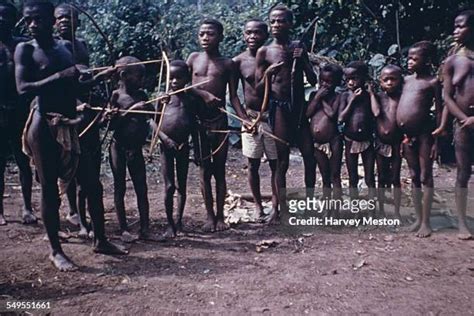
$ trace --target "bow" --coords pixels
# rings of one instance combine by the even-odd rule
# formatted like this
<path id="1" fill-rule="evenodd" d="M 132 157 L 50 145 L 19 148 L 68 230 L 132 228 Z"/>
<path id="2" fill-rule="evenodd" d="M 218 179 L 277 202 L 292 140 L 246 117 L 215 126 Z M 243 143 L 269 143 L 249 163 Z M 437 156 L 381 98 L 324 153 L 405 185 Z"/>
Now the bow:
<path id="1" fill-rule="evenodd" d="M 296 70 L 296 66 L 298 59 L 294 58 L 292 63 L 291 76 L 290 94 L 291 102 L 291 107 L 293 110 L 296 102 L 295 95 L 294 91 Z M 318 17 L 315 17 L 304 31 L 299 40 L 296 47 L 299 47 L 300 45 L 305 39 L 309 32 L 312 27 L 316 24 Z M 301 104 L 300 112 L 298 118 L 298 129 L 300 128 L 303 115 L 304 106 L 302 105 Z"/>
<path id="2" fill-rule="evenodd" d="M 108 49 L 109 53 L 110 64 L 113 66 L 115 65 L 116 55 L 113 44 L 109 40 L 106 34 L 104 33 L 95 20 L 87 11 L 72 3 L 67 4 L 72 8 L 85 15 L 89 20 L 100 35 L 104 40 Z M 110 102 L 111 98 L 110 90 L 106 85 L 107 95 L 107 102 L 102 106 L 102 111 L 98 112 L 91 122 L 80 132 L 79 137 L 81 137 L 89 131 L 103 114 L 107 106 Z M 109 129 L 109 123 L 108 123 L 104 137 L 100 144 L 102 144 L 106 137 Z"/>
<path id="3" fill-rule="evenodd" d="M 161 110 L 161 114 L 156 130 L 152 134 L 152 138 L 150 144 L 149 153 L 149 157 L 151 157 L 152 153 L 158 142 L 159 138 L 159 133 L 162 125 L 166 110 L 167 102 L 163 102 L 163 106 Z M 169 90 L 170 76 L 170 63 L 168 58 L 164 50 L 162 52 L 162 58 L 166 65 L 166 73 L 165 90 L 165 94 L 168 94 Z M 158 87 L 158 93 L 160 92 L 161 84 L 163 69 L 163 61 L 161 64 L 159 80 Z M 157 98 L 155 106 L 156 111 L 158 111 L 158 107 L 160 98 Z M 156 123 L 157 114 L 154 115 L 154 120 Z"/>

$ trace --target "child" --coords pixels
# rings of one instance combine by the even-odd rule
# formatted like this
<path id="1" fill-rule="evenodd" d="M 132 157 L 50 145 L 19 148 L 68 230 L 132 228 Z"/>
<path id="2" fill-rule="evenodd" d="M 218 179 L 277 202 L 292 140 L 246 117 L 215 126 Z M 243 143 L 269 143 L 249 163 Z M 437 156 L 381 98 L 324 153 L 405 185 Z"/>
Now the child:
<path id="1" fill-rule="evenodd" d="M 380 208 L 380 214 L 384 217 L 384 210 L 385 188 L 389 188 L 393 185 L 395 189 L 394 192 L 394 208 L 395 216 L 400 219 L 401 184 L 400 180 L 401 160 L 400 150 L 402 135 L 397 125 L 396 116 L 398 104 L 400 98 L 403 80 L 401 68 L 395 65 L 387 65 L 382 69 L 379 80 L 382 93 L 374 93 L 371 85 L 369 85 L 369 91 L 371 102 L 372 112 L 376 119 L 376 138 L 375 142 L 376 158 L 378 178 L 378 197 Z"/>
<path id="2" fill-rule="evenodd" d="M 111 125 L 114 132 L 110 148 L 110 163 L 113 174 L 114 182 L 114 201 L 122 236 L 123 242 L 132 242 L 137 238 L 129 233 L 126 217 L 124 199 L 126 188 L 126 169 L 127 167 L 132 180 L 137 198 L 138 209 L 140 217 L 140 224 L 139 239 L 150 239 L 149 232 L 149 204 L 147 194 L 146 172 L 144 159 L 142 149 L 148 134 L 148 126 L 145 115 L 139 114 L 132 114 L 130 113 L 123 116 L 119 116 L 114 118 Z M 145 70 L 144 65 L 133 65 L 135 66 L 122 67 L 119 73 L 120 79 L 119 84 L 119 88 L 113 92 L 111 99 L 111 106 L 114 108 L 125 109 L 137 109 L 143 107 L 143 103 L 147 98 L 146 94 L 140 87 L 143 81 Z M 137 58 L 128 56 L 120 58 L 117 62 L 117 65 L 121 65 L 139 62 Z"/>
<path id="3" fill-rule="evenodd" d="M 467 194 L 467 187 L 470 177 L 472 171 L 471 167 L 474 156 L 473 146 L 474 142 L 474 79 L 473 75 L 474 67 L 474 10 L 469 10 L 461 12 L 455 19 L 453 36 L 455 40 L 460 46 L 458 51 L 447 59 L 443 70 L 444 86 L 444 95 L 447 106 L 452 115 L 456 117 L 454 135 L 455 151 L 457 167 L 456 192 L 456 201 L 459 225 L 459 231 L 458 238 L 464 240 L 473 239 L 473 234 L 469 229 L 466 222 Z"/>
<path id="4" fill-rule="evenodd" d="M 244 156 L 248 158 L 248 179 L 254 200 L 257 212 L 259 213 L 259 220 L 263 221 L 265 214 L 263 208 L 260 187 L 260 183 L 259 168 L 264 151 L 268 160 L 271 171 L 272 207 L 274 213 L 277 207 L 277 190 L 275 180 L 277 157 L 275 140 L 266 135 L 261 131 L 266 130 L 271 132 L 271 128 L 268 121 L 268 111 L 265 111 L 256 126 L 257 129 L 255 133 L 250 133 L 246 132 L 242 133 L 242 151 Z M 244 39 L 247 45 L 247 49 L 233 59 L 238 70 L 238 76 L 242 84 L 247 115 L 253 120 L 257 120 L 262 109 L 262 101 L 255 88 L 256 52 L 265 42 L 268 37 L 268 29 L 266 24 L 262 20 L 252 19 L 245 24 L 244 31 Z"/>
<path id="5" fill-rule="evenodd" d="M 324 196 L 330 197 L 331 183 L 334 189 L 333 196 L 336 199 L 340 199 L 342 194 L 341 189 L 341 169 L 343 149 L 343 145 L 342 138 L 338 130 L 337 121 L 339 110 L 339 99 L 340 95 L 335 90 L 337 86 L 342 82 L 343 71 L 340 66 L 333 64 L 327 64 L 322 68 L 319 79 L 320 81 L 320 87 L 309 104 L 306 112 L 306 116 L 311 119 L 311 131 L 314 143 L 316 161 L 322 176 Z M 334 210 L 334 216 L 337 216 L 337 210 Z"/>
<path id="6" fill-rule="evenodd" d="M 369 197 L 373 197 L 375 188 L 375 177 L 374 173 L 375 161 L 375 153 L 373 144 L 374 118 L 371 110 L 369 93 L 365 90 L 365 84 L 369 78 L 367 65 L 361 61 L 355 61 L 348 64 L 344 70 L 348 91 L 341 94 L 340 101 L 340 107 L 339 122 L 344 125 L 343 133 L 345 140 L 345 154 L 349 179 L 350 194 L 352 199 L 358 195 L 357 187 L 359 178 L 358 173 L 358 162 L 359 154 L 361 154 L 364 168 L 364 180 L 369 189 Z"/>
<path id="7" fill-rule="evenodd" d="M 186 185 L 189 161 L 189 135 L 196 130 L 196 116 L 199 109 L 202 105 L 202 101 L 189 92 L 182 92 L 171 96 L 167 102 L 165 117 L 162 122 L 161 128 L 159 132 L 159 136 L 161 140 L 161 164 L 165 187 L 165 207 L 168 223 L 168 228 L 164 235 L 165 238 L 176 237 L 177 231 L 182 231 L 182 220 L 186 199 Z M 170 63 L 170 83 L 171 91 L 182 89 L 185 85 L 191 81 L 191 75 L 186 62 L 179 60 L 175 60 Z M 178 192 L 178 216 L 176 224 L 173 218 L 173 197 L 176 189 Z M 177 187 L 175 183 L 175 162 L 176 166 Z"/>
<path id="8" fill-rule="evenodd" d="M 276 4 L 269 13 L 270 32 L 273 38 L 272 42 L 268 46 L 263 46 L 257 51 L 255 79 L 257 91 L 262 94 L 266 75 L 271 77 L 271 82 L 269 108 L 269 121 L 275 135 L 283 140 L 296 143 L 303 157 L 304 169 L 304 180 L 306 188 L 311 192 L 314 188 L 316 176 L 316 162 L 314 156 L 313 147 L 308 120 L 304 116 L 304 76 L 314 86 L 317 81 L 317 77 L 309 61 L 307 50 L 297 41 L 291 41 L 291 33 L 293 26 L 293 12 L 287 7 L 281 4 Z M 276 145 L 277 153 L 277 163 L 275 183 L 279 198 L 278 204 L 283 211 L 286 207 L 286 199 L 285 194 L 280 194 L 286 187 L 286 175 L 288 170 L 290 158 L 290 147 L 278 141 Z M 278 224 L 280 220 L 280 209 L 275 209 L 269 220 L 269 224 Z"/>
<path id="9" fill-rule="evenodd" d="M 28 106 L 31 99 L 23 96 L 19 97 L 16 89 L 13 57 L 15 49 L 19 43 L 26 41 L 25 38 L 13 36 L 14 27 L 17 19 L 18 13 L 14 5 L 6 1 L 0 1 L 0 88 L 1 86 L 0 95 L 0 225 L 7 225 L 3 213 L 4 181 L 4 174 L 7 162 L 8 154 L 13 153 L 17 165 L 18 165 L 21 188 L 23 199 L 22 220 L 23 224 L 32 224 L 38 222 L 31 204 L 32 174 L 28 157 L 22 152 L 21 139 L 22 131 L 25 125 L 29 110 Z"/>
<path id="10" fill-rule="evenodd" d="M 396 114 L 397 124 L 405 135 L 402 146 L 403 155 L 407 161 L 412 179 L 414 205 L 417 218 L 415 223 L 409 228 L 410 232 L 417 230 L 416 237 L 429 237 L 432 231 L 430 225 L 429 219 L 433 198 L 433 161 L 436 157 L 436 141 L 432 134 L 435 124 L 439 125 L 441 118 L 441 87 L 436 77 L 431 75 L 430 71 L 436 55 L 436 47 L 428 41 L 416 42 L 408 51 L 408 70 L 414 74 L 405 77 L 405 81 Z M 434 98 L 436 109 L 436 122 L 430 111 Z M 421 184 L 425 187 L 421 195 Z"/>
<path id="11" fill-rule="evenodd" d="M 201 125 L 206 129 L 215 130 L 228 130 L 227 116 L 219 110 L 225 107 L 226 90 L 228 86 L 230 100 L 238 116 L 248 121 L 248 117 L 242 107 L 236 93 L 237 83 L 235 72 L 235 65 L 231 59 L 222 56 L 219 50 L 219 45 L 223 38 L 223 26 L 219 21 L 212 19 L 206 19 L 201 24 L 198 35 L 199 43 L 204 51 L 191 53 L 187 61 L 192 77 L 193 84 L 207 80 L 211 80 L 197 89 L 209 92 L 217 97 L 219 101 L 216 106 L 206 108 L 199 117 Z M 203 227 L 204 231 L 212 232 L 228 229 L 228 225 L 224 221 L 224 205 L 227 188 L 225 174 L 225 167 L 228 149 L 227 134 L 214 134 L 201 131 L 198 136 L 196 151 L 202 160 L 200 164 L 200 185 L 207 213 L 207 221 Z M 212 176 L 214 176 L 216 187 L 216 214 L 214 208 L 211 183 Z"/>

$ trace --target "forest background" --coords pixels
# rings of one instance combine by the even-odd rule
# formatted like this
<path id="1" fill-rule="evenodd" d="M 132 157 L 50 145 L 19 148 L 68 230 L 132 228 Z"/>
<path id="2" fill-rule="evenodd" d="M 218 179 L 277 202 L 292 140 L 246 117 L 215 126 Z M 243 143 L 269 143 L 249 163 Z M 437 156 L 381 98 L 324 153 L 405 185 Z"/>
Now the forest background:
<path id="1" fill-rule="evenodd" d="M 160 58 L 162 49 L 173 59 L 186 59 L 191 52 L 199 50 L 197 39 L 197 31 L 201 20 L 207 16 L 220 20 L 224 26 L 225 38 L 221 46 L 221 54 L 232 57 L 237 55 L 246 48 L 242 36 L 242 29 L 245 21 L 251 18 L 259 18 L 267 22 L 268 11 L 277 3 L 283 3 L 292 9 L 295 17 L 294 36 L 296 40 L 313 19 L 317 17 L 316 30 L 312 29 L 306 41 L 307 48 L 315 55 L 330 57 L 343 64 L 353 60 L 364 60 L 370 63 L 374 77 L 386 63 L 393 62 L 404 65 L 406 52 L 410 45 L 420 40 L 429 40 L 437 44 L 439 61 L 445 57 L 452 43 L 452 31 L 453 19 L 458 11 L 468 6 L 471 1 L 461 0 L 378 0 L 373 1 L 355 0 L 290 0 L 286 1 L 264 0 L 160 0 L 107 0 L 103 1 L 89 0 L 80 0 L 73 3 L 90 13 L 113 47 L 109 47 L 90 20 L 81 15 L 81 24 L 78 30 L 78 35 L 86 40 L 91 50 L 91 64 L 95 66 L 110 65 L 112 58 L 128 55 L 133 55 L 142 60 L 156 59 Z M 147 91 L 154 91 L 159 65 L 149 67 L 146 85 Z M 72 1 L 52 1 L 56 4 Z M 21 11 L 21 2 L 17 5 Z"/>

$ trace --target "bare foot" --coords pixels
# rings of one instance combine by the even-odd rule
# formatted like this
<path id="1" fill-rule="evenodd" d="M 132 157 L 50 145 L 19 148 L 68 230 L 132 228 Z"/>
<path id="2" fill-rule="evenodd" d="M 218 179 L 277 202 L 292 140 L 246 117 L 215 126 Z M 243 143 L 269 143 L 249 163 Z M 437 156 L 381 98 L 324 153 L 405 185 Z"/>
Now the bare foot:
<path id="1" fill-rule="evenodd" d="M 158 235 L 154 235 L 150 233 L 148 231 L 146 232 L 140 232 L 139 235 L 139 239 L 145 241 L 161 242 L 165 242 L 166 240 L 167 239 L 162 236 Z"/>
<path id="2" fill-rule="evenodd" d="M 263 211 L 264 210 L 260 211 L 257 218 L 256 219 L 256 223 L 265 223 L 265 219 L 266 215 Z M 273 210 L 272 211 L 273 213 Z"/>
<path id="3" fill-rule="evenodd" d="M 85 227 L 81 227 L 79 232 L 78 233 L 78 237 L 82 239 L 88 239 L 89 237 L 89 233 Z"/>
<path id="4" fill-rule="evenodd" d="M 431 236 L 432 230 L 430 226 L 425 224 L 422 224 L 416 234 L 417 237 L 421 238 L 425 238 Z"/>
<path id="5" fill-rule="evenodd" d="M 421 221 L 417 220 L 414 223 L 409 226 L 403 228 L 402 231 L 407 232 L 413 232 L 418 231 L 421 225 Z"/>
<path id="6" fill-rule="evenodd" d="M 116 245 L 112 243 L 107 240 L 103 240 L 105 241 L 100 241 L 94 246 L 93 250 L 96 254 L 97 253 L 108 255 L 127 255 L 128 251 L 119 246 Z"/>
<path id="7" fill-rule="evenodd" d="M 223 231 L 229 229 L 229 225 L 227 225 L 222 219 L 218 219 L 216 224 L 215 231 Z"/>
<path id="8" fill-rule="evenodd" d="M 57 253 L 56 255 L 50 254 L 49 258 L 50 260 L 56 268 L 60 271 L 66 272 L 75 271 L 78 269 L 76 265 L 63 253 Z"/>
<path id="9" fill-rule="evenodd" d="M 3 214 L 0 214 L 0 226 L 8 225 L 7 224 L 7 223 L 6 219 L 5 219 Z"/>
<path id="10" fill-rule="evenodd" d="M 215 227 L 214 220 L 212 219 L 208 219 L 206 223 L 202 226 L 202 230 L 205 232 L 213 232 L 215 231 Z"/>
<path id="11" fill-rule="evenodd" d="M 461 240 L 470 240 L 474 239 L 474 237 L 470 230 L 464 225 L 460 225 L 459 227 L 459 231 L 457 235 L 457 238 Z"/>
<path id="12" fill-rule="evenodd" d="M 166 230 L 164 234 L 163 233 L 163 237 L 168 239 L 171 238 L 175 238 L 177 235 L 175 230 L 170 226 L 166 229 Z"/>
<path id="13" fill-rule="evenodd" d="M 26 225 L 30 224 L 34 224 L 37 223 L 37 219 L 35 215 L 34 215 L 32 210 L 30 210 L 24 209 L 22 213 L 22 223 Z"/>
<path id="14" fill-rule="evenodd" d="M 66 220 L 71 224 L 75 226 L 79 226 L 80 222 L 79 215 L 77 214 L 72 214 L 72 215 L 68 213 L 67 217 L 66 215 Z"/>
<path id="15" fill-rule="evenodd" d="M 280 223 L 280 216 L 279 212 L 273 212 L 268 219 L 267 223 L 270 225 L 279 225 Z"/>
<path id="16" fill-rule="evenodd" d="M 138 240 L 138 236 L 134 235 L 127 231 L 123 231 L 125 232 L 122 232 L 121 237 L 120 237 L 123 242 L 128 243 L 132 243 L 137 240 Z"/>

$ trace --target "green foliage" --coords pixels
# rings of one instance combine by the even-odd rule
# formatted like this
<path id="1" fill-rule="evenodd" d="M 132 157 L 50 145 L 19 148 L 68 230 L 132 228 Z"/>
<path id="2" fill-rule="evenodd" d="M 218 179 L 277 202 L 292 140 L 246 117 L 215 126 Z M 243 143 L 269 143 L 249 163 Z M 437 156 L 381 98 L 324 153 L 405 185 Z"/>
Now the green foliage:
<path id="1" fill-rule="evenodd" d="M 295 17 L 294 37 L 297 38 L 314 17 L 318 17 L 314 53 L 335 58 L 343 64 L 351 60 L 367 60 L 377 72 L 386 62 L 403 62 L 403 56 L 410 45 L 419 40 L 431 40 L 438 45 L 440 58 L 444 57 L 449 49 L 451 41 L 450 36 L 455 12 L 462 7 L 470 4 L 470 0 L 425 0 L 421 1 L 403 0 L 283 0 L 293 10 Z M 201 20 L 206 17 L 216 18 L 224 24 L 225 37 L 221 47 L 221 54 L 232 57 L 241 52 L 245 47 L 242 38 L 242 26 L 247 19 L 256 17 L 265 20 L 272 5 L 276 4 L 276 0 L 137 0 L 78 0 L 74 2 L 90 13 L 113 44 L 118 57 L 126 55 L 133 55 L 143 60 L 160 58 L 163 48 L 171 58 L 186 59 L 191 52 L 199 50 L 197 39 L 197 31 Z M 91 49 L 91 60 L 93 65 L 106 65 L 110 63 L 107 45 L 88 19 L 81 15 L 82 23 L 78 34 L 85 39 Z M 156 76 L 157 66 L 150 75 L 152 79 Z M 311 47 L 311 33 L 306 44 Z M 399 21 L 399 29 L 397 30 L 397 16 Z M 400 38 L 398 43 L 397 32 Z"/>

